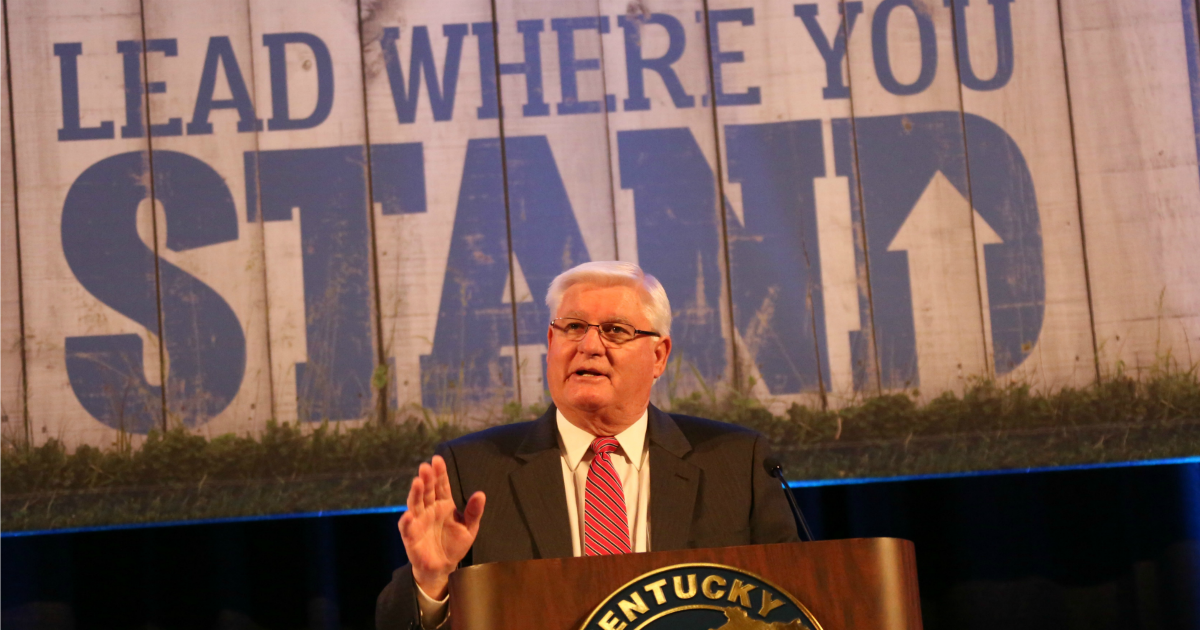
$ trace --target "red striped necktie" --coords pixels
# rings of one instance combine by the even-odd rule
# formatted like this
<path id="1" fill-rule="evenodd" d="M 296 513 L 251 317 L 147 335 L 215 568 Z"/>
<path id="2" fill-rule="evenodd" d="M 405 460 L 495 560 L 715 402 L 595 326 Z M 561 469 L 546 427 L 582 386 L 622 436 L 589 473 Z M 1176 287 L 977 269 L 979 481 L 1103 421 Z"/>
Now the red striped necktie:
<path id="1" fill-rule="evenodd" d="M 586 482 L 584 520 L 585 556 L 630 553 L 631 549 L 626 507 L 622 484 L 610 459 L 611 455 L 619 449 L 618 441 L 612 437 L 598 437 L 592 442 L 591 449 L 595 454 L 588 471 Z"/>

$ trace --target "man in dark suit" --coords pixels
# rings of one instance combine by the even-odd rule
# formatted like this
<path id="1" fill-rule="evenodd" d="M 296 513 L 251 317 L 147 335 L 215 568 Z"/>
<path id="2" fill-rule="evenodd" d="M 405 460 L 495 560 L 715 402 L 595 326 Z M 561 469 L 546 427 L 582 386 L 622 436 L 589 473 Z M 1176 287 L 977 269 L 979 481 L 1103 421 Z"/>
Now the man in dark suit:
<path id="1" fill-rule="evenodd" d="M 376 622 L 379 629 L 436 627 L 446 620 L 448 576 L 461 564 L 794 541 L 798 536 L 781 490 L 761 465 L 768 451 L 764 437 L 736 426 L 663 412 L 648 404 L 652 385 L 665 369 L 670 352 L 670 307 L 661 284 L 631 263 L 595 262 L 574 267 L 553 280 L 546 300 L 554 317 L 547 332 L 547 383 L 554 405 L 537 421 L 493 428 L 443 444 L 429 464 L 422 464 L 409 492 L 408 509 L 398 523 L 410 563 L 398 569 L 377 602 Z"/>

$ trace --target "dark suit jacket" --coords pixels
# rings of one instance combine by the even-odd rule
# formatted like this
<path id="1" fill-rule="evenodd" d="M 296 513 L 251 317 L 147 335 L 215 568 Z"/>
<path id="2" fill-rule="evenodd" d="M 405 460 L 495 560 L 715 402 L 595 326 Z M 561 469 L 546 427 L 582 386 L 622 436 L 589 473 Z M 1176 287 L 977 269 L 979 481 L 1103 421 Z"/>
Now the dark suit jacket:
<path id="1" fill-rule="evenodd" d="M 650 405 L 647 429 L 650 471 L 649 526 L 651 551 L 797 541 L 797 531 L 779 483 L 765 472 L 762 463 L 768 452 L 766 438 L 745 428 L 694 417 L 668 414 Z M 497 427 L 465 436 L 441 445 L 437 452 L 445 458 L 456 504 L 461 508 L 465 498 L 480 489 L 487 495 L 487 503 L 476 541 L 464 564 L 564 557 L 573 555 L 554 405 L 540 418 L 536 421 Z M 410 564 L 396 570 L 390 583 L 378 597 L 376 616 L 377 629 L 419 628 L 415 589 Z"/>

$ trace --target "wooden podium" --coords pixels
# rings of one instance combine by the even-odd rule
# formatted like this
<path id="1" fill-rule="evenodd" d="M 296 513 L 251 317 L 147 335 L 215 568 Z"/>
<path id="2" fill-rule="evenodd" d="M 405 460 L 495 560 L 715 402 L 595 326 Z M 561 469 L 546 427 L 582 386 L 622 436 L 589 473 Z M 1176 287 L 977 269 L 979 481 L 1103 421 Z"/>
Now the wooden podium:
<path id="1" fill-rule="evenodd" d="M 921 622 L 913 545 L 910 541 L 888 538 L 844 540 L 669 551 L 610 556 L 552 559 L 484 564 L 457 570 L 451 577 L 451 622 L 454 630 L 485 630 L 519 628 L 537 628 L 547 630 L 577 630 L 608 597 L 641 576 L 664 567 L 694 563 L 725 565 L 760 577 L 792 596 L 805 607 L 822 630 L 921 630 Z M 629 630 L 639 627 L 639 623 L 628 623 Z"/>

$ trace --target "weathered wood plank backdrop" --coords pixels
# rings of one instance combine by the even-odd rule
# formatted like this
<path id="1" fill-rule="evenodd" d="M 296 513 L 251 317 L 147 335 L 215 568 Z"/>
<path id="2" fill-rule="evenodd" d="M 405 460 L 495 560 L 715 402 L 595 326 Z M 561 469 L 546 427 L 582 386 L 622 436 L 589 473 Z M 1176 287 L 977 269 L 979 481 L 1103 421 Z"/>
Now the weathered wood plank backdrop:
<path id="1" fill-rule="evenodd" d="M 367 135 L 358 11 L 353 3 L 310 0 L 284 3 L 267 0 L 249 0 L 249 18 L 252 41 L 259 54 L 254 56 L 256 103 L 271 103 L 271 114 L 259 136 L 253 171 L 257 178 L 257 219 L 264 223 L 268 323 L 272 335 L 280 337 L 280 352 L 272 352 L 274 415 L 279 421 L 353 421 L 372 415 L 380 405 L 372 379 L 380 359 L 368 174 Z"/>
<path id="2" fill-rule="evenodd" d="M 0 215 L 0 439 L 25 440 L 25 409 L 24 374 L 20 351 L 22 344 L 20 325 L 20 277 L 17 256 L 17 194 L 14 188 L 11 151 L 5 150 L 12 145 L 12 126 L 0 124 Z M 0 121 L 11 120 L 11 102 L 8 96 L 8 82 L 0 87 Z M 5 67 L 8 61 L 8 48 L 7 35 L 0 35 L 0 41 L 4 42 Z"/>
<path id="3" fill-rule="evenodd" d="M 868 291 L 879 387 L 885 390 L 918 387 L 928 396 L 950 388 L 961 389 L 969 377 L 988 374 L 976 250 L 996 241 L 984 227 L 974 228 L 959 78 L 956 69 L 952 8 L 948 4 L 866 0 L 857 38 L 852 31 L 847 50 L 853 119 L 850 132 L 856 177 L 861 193 L 858 215 L 865 241 Z"/>
<path id="4" fill-rule="evenodd" d="M 6 439 L 106 445 L 177 424 L 208 434 L 257 431 L 268 421 L 354 423 L 416 407 L 454 419 L 496 416 L 504 404 L 543 401 L 547 286 L 557 272 L 586 260 L 634 260 L 664 281 L 673 304 L 675 362 L 654 393 L 658 402 L 695 391 L 740 388 L 779 409 L 793 402 L 834 407 L 875 393 L 916 389 L 926 399 L 986 377 L 1048 389 L 1086 384 L 1113 371 L 1195 365 L 1200 359 L 1200 62 L 1192 0 L 862 0 L 583 0 L 326 1 L 13 0 L 5 3 L 3 146 L 3 402 Z"/>
<path id="5" fill-rule="evenodd" d="M 954 8 L 966 18 L 959 23 L 960 74 L 965 89 L 961 90 L 964 113 L 970 117 L 966 132 L 969 161 L 980 166 L 970 169 L 977 235 L 981 218 L 1006 242 L 1017 247 L 1008 253 L 989 255 L 987 247 L 977 259 L 985 297 L 985 335 L 992 369 L 1044 389 L 1082 385 L 1096 378 L 1073 151 L 1071 122 L 1057 4 L 1036 2 L 1025 8 L 1010 3 L 1005 18 L 1003 3 L 970 5 L 964 2 Z M 1045 307 L 1040 320 L 1024 305 L 1041 290 Z M 996 143 L 988 137 L 998 126 L 1012 141 Z M 1026 221 L 1035 221 L 1037 239 L 1025 238 Z M 1014 274 L 1039 260 L 1041 273 Z M 1007 83 L 995 89 L 972 89 L 998 83 L 1007 75 Z M 991 273 L 990 265 L 1002 265 L 1003 273 Z M 1010 167 L 997 172 L 989 165 L 998 163 Z M 1006 21 L 1012 26 L 995 29 L 992 24 Z M 1019 176 L 1022 163 L 1028 177 Z M 1011 32 L 1012 44 L 1002 43 Z M 969 51 L 969 63 L 961 51 Z"/>
<path id="6" fill-rule="evenodd" d="M 151 193 L 149 146 L 145 130 L 139 53 L 143 39 L 140 1 L 134 0 L 76 0 L 60 3 L 6 2 L 12 82 L 11 102 L 17 206 L 28 210 L 18 215 L 18 238 L 20 242 L 28 430 L 36 444 L 54 437 L 72 444 L 108 445 L 127 436 L 136 436 L 164 423 L 161 316 Z"/>
<path id="7" fill-rule="evenodd" d="M 1200 352 L 1197 333 L 1200 324 L 1200 178 L 1196 166 L 1198 109 L 1200 82 L 1197 66 L 1196 12 L 1194 3 L 1066 0 L 1062 3 L 1062 25 L 1080 189 L 1080 208 L 1087 251 L 1095 338 L 1101 369 L 1141 369 L 1170 357 L 1193 363 Z"/>
<path id="8" fill-rule="evenodd" d="M 222 177 L 221 173 L 238 173 L 243 167 L 244 155 L 257 152 L 255 133 L 236 133 L 239 122 L 237 112 L 217 112 L 202 122 L 187 118 L 197 97 L 190 89 L 171 89 L 172 83 L 195 87 L 204 96 L 216 88 L 217 64 L 187 63 L 207 50 L 228 51 L 230 56 L 221 60 L 228 71 L 238 58 L 245 82 L 253 78 L 251 34 L 247 0 L 215 0 L 211 2 L 179 4 L 165 0 L 144 1 L 146 82 L 168 82 L 165 93 L 149 95 L 147 107 L 150 127 L 151 168 L 162 185 L 153 188 L 156 210 L 154 249 L 159 255 L 160 298 L 166 342 L 168 386 L 165 393 L 167 414 L 212 436 L 230 432 L 244 433 L 261 425 L 272 413 L 262 222 L 247 222 L 235 201 L 246 199 L 247 183 L 240 177 Z M 155 42 L 174 41 L 174 53 L 156 54 Z M 202 196 L 202 191 L 223 181 L 225 189 L 220 196 Z M 235 80 L 229 87 L 252 94 Z M 191 177 L 176 176 L 175 170 L 185 170 Z M 216 296 L 199 288 L 206 284 Z M 196 234 L 187 241 L 180 233 Z M 186 221 L 197 221 L 195 229 Z"/>

